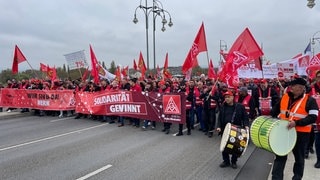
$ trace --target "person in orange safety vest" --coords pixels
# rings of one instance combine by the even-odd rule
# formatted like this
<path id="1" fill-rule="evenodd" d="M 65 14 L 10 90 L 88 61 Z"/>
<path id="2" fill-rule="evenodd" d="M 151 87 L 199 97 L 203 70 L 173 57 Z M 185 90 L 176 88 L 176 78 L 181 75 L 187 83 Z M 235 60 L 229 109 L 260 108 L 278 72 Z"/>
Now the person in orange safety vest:
<path id="1" fill-rule="evenodd" d="M 292 179 L 302 179 L 304 171 L 305 157 L 305 153 L 311 130 L 311 125 L 316 121 L 318 114 L 319 108 L 314 98 L 306 94 L 306 81 L 302 78 L 297 78 L 293 79 L 290 83 L 290 92 L 284 94 L 280 101 L 272 108 L 271 114 L 273 117 L 277 117 L 283 120 L 287 120 L 288 122 L 287 129 L 295 128 L 297 132 L 297 138 L 296 143 L 292 151 L 295 159 L 293 170 L 293 175 Z M 272 174 L 272 180 L 283 179 L 283 173 L 287 159 L 287 155 L 281 156 L 276 155 L 273 165 Z"/>

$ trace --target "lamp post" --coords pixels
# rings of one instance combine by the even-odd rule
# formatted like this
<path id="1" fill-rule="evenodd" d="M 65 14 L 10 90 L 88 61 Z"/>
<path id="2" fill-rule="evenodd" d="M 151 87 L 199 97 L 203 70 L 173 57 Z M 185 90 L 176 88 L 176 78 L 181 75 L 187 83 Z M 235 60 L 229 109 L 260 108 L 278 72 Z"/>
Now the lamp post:
<path id="1" fill-rule="evenodd" d="M 318 41 L 320 44 L 320 37 L 314 37 L 318 34 L 316 33 L 319 33 L 320 31 L 318 31 L 314 33 L 311 40 L 312 50 L 312 58 L 314 55 L 314 49 L 315 41 Z"/>
<path id="2" fill-rule="evenodd" d="M 308 7 L 311 9 L 315 6 L 315 0 L 306 0 L 308 1 L 307 6 Z"/>
<path id="3" fill-rule="evenodd" d="M 227 51 L 227 45 L 226 41 L 222 40 L 220 40 L 220 45 L 219 43 L 220 47 L 219 45 L 220 49 L 220 64 L 222 62 L 222 58 L 221 51 Z"/>
<path id="4" fill-rule="evenodd" d="M 145 15 L 146 27 L 146 36 L 147 56 L 147 67 L 149 70 L 149 47 L 148 32 L 149 20 L 149 16 L 152 12 L 153 24 L 153 51 L 154 69 L 156 69 L 156 60 L 155 41 L 156 22 L 156 18 L 159 16 L 161 19 L 162 26 L 161 30 L 164 32 L 166 30 L 165 25 L 167 25 L 170 27 L 173 25 L 171 16 L 169 12 L 167 10 L 163 9 L 163 7 L 162 3 L 158 0 L 153 0 L 153 2 L 152 6 L 148 6 L 147 1 L 149 0 L 145 0 L 145 6 L 142 5 L 142 0 L 140 0 L 140 4 L 135 10 L 133 22 L 136 24 L 138 21 L 137 17 L 136 16 L 137 9 L 142 9 Z M 166 18 L 166 15 L 170 16 L 169 17 L 169 24 Z"/>

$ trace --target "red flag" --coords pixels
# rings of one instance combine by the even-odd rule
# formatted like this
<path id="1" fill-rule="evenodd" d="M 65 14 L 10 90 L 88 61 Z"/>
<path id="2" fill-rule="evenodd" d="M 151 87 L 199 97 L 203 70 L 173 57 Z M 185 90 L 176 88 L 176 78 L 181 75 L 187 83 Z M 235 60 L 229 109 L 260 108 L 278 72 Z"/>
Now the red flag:
<path id="1" fill-rule="evenodd" d="M 138 69 L 135 59 L 133 61 L 133 66 L 134 70 L 137 70 Z"/>
<path id="2" fill-rule="evenodd" d="M 311 79 L 315 78 L 316 73 L 320 68 L 320 53 L 317 54 L 310 60 L 309 65 L 306 69 L 307 74 L 308 74 Z"/>
<path id="3" fill-rule="evenodd" d="M 248 63 L 251 60 L 256 59 L 263 55 L 263 53 L 261 49 L 256 42 L 248 28 L 246 28 L 239 36 L 234 43 L 231 48 L 226 59 L 226 62 L 223 67 L 221 75 L 221 79 L 227 82 L 229 86 L 233 86 L 233 84 L 238 83 L 238 78 L 237 69 L 244 64 Z"/>
<path id="4" fill-rule="evenodd" d="M 170 72 L 168 70 L 168 53 L 166 53 L 166 55 L 163 71 L 163 78 L 171 78 L 172 76 Z"/>
<path id="5" fill-rule="evenodd" d="M 206 37 L 205 34 L 204 27 L 204 23 L 202 23 L 197 35 L 191 48 L 189 51 L 187 56 L 182 67 L 182 72 L 185 73 L 191 68 L 199 65 L 198 64 L 197 56 L 200 52 L 207 51 Z"/>
<path id="6" fill-rule="evenodd" d="M 291 58 L 294 59 L 298 58 L 302 56 L 302 53 L 300 53 Z"/>
<path id="7" fill-rule="evenodd" d="M 298 63 L 299 67 L 308 67 L 310 59 L 310 55 L 304 55 L 298 58 Z"/>
<path id="8" fill-rule="evenodd" d="M 98 62 L 94 52 L 91 46 L 90 44 L 90 48 L 91 64 L 92 67 L 91 74 L 94 79 L 94 83 L 97 83 L 95 84 L 99 83 L 99 74 L 97 68 Z"/>
<path id="9" fill-rule="evenodd" d="M 47 75 L 52 81 L 56 79 L 57 77 L 56 68 L 55 67 L 51 68 L 48 66 L 47 67 Z"/>
<path id="10" fill-rule="evenodd" d="M 18 47 L 19 46 L 15 45 L 14 58 L 13 57 L 12 73 L 14 74 L 18 73 L 18 64 L 22 62 L 26 61 L 26 59 L 22 52 L 21 51 Z"/>
<path id="11" fill-rule="evenodd" d="M 139 60 L 138 63 L 138 67 L 141 72 L 143 78 L 145 75 L 145 73 L 147 69 L 145 64 L 143 56 L 140 50 Z"/>
<path id="12" fill-rule="evenodd" d="M 40 63 L 40 71 L 45 72 L 49 71 L 48 70 L 48 66 L 44 65 L 45 64 Z"/>
<path id="13" fill-rule="evenodd" d="M 210 59 L 208 71 L 208 78 L 211 79 L 216 79 L 216 75 L 213 64 L 211 59 Z"/>
<path id="14" fill-rule="evenodd" d="M 115 72 L 116 80 L 120 81 L 121 79 L 121 67 L 119 66 L 118 65 Z"/>
<path id="15" fill-rule="evenodd" d="M 127 67 L 122 68 L 121 73 L 123 77 L 127 77 L 128 75 L 129 66 L 125 66 Z"/>

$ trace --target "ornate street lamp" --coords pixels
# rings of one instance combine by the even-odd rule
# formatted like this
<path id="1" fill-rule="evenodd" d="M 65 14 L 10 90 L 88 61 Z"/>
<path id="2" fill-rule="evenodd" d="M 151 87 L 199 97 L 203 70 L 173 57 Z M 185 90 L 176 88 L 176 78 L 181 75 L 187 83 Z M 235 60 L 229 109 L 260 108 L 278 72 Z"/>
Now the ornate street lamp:
<path id="1" fill-rule="evenodd" d="M 314 33 L 311 40 L 311 45 L 313 46 L 317 43 L 314 41 L 318 41 L 320 44 L 320 37 L 316 37 L 316 36 L 320 31 L 318 31 Z M 312 47 L 312 54 L 314 57 L 314 47 Z"/>
<path id="2" fill-rule="evenodd" d="M 220 55 L 220 64 L 222 61 L 222 57 L 221 52 L 227 51 L 227 45 L 226 41 L 222 40 L 220 40 L 220 45 L 219 43 L 220 47 L 219 45 L 220 49 L 220 53 L 219 51 Z"/>
<path id="3" fill-rule="evenodd" d="M 138 20 L 136 15 L 137 9 L 142 9 L 145 15 L 146 29 L 146 36 L 147 56 L 147 66 L 148 70 L 150 68 L 149 63 L 149 42 L 148 38 L 149 16 L 152 12 L 153 22 L 153 45 L 154 65 L 154 69 L 156 69 L 156 58 L 155 47 L 155 43 L 156 19 L 159 16 L 161 19 L 162 26 L 161 31 L 165 32 L 164 31 L 166 30 L 165 25 L 168 25 L 169 27 L 173 26 L 172 19 L 170 14 L 167 10 L 163 9 L 163 7 L 162 3 L 158 0 L 153 0 L 153 2 L 152 6 L 148 6 L 147 1 L 148 0 L 145 0 L 145 6 L 142 5 L 142 0 L 140 0 L 140 4 L 135 10 L 133 22 L 136 23 L 134 24 L 138 23 Z M 169 17 L 169 24 L 166 18 L 166 15 L 170 16 Z"/>

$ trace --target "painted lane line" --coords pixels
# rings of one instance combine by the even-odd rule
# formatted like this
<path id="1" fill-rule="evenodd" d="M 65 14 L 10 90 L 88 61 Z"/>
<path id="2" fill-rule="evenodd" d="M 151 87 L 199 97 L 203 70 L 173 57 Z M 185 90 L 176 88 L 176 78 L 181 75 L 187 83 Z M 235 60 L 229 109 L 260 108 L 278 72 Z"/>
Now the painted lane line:
<path id="1" fill-rule="evenodd" d="M 27 142 L 20 144 L 15 145 L 3 148 L 0 149 L 0 152 L 3 151 L 24 146 L 37 143 L 52 139 L 61 137 L 73 134 L 78 133 L 89 130 L 103 126 L 108 125 L 106 124 L 99 124 L 101 125 L 94 126 L 87 128 L 74 131 L 66 133 L 53 136 L 40 139 Z"/>
<path id="2" fill-rule="evenodd" d="M 177 135 L 179 132 L 172 134 L 172 136 L 177 136 Z M 199 124 L 199 123 L 197 123 L 193 125 L 195 126 L 193 127 L 197 127 Z M 185 130 L 184 128 L 182 132 L 186 132 L 187 130 L 187 128 L 185 128 Z"/>
<path id="3" fill-rule="evenodd" d="M 84 176 L 77 179 L 75 180 L 85 180 L 99 173 L 108 169 L 112 167 L 113 166 L 109 164 L 105 166 L 90 173 Z"/>

